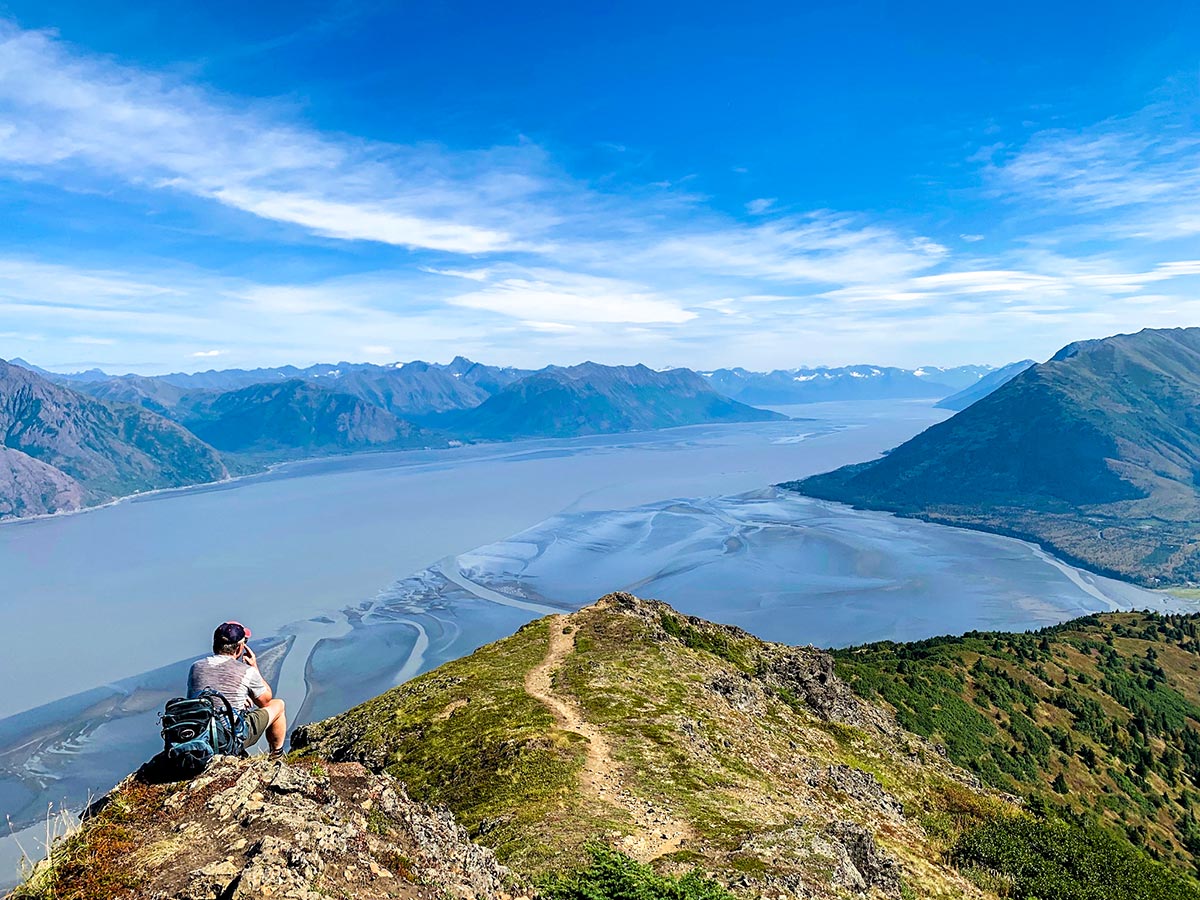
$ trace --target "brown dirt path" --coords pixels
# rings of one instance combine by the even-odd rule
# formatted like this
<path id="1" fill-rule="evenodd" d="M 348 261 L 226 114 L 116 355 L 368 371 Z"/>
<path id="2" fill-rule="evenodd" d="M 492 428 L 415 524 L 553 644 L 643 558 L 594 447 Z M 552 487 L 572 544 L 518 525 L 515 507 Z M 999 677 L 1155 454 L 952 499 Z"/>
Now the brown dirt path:
<path id="1" fill-rule="evenodd" d="M 526 674 L 525 687 L 527 692 L 550 709 L 561 729 L 581 735 L 587 742 L 587 753 L 580 777 L 584 789 L 598 799 L 621 808 L 631 816 L 637 827 L 637 832 L 624 838 L 621 850 L 643 863 L 680 849 L 691 833 L 688 823 L 673 818 L 665 809 L 631 793 L 625 783 L 620 767 L 613 758 L 607 738 L 599 728 L 587 721 L 576 706 L 553 692 L 553 674 L 575 647 L 575 630 L 565 634 L 566 617 L 559 615 L 551 617 L 549 647 L 545 658 Z"/>

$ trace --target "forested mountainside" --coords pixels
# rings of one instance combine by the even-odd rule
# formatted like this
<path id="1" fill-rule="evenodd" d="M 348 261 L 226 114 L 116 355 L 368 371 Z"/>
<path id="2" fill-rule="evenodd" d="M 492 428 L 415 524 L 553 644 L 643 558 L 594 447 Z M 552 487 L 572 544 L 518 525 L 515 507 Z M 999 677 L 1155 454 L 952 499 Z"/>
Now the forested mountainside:
<path id="1" fill-rule="evenodd" d="M 1166 616 L 1144 613 L 1094 615 L 1032 633 L 975 633 L 908 644 L 884 643 L 836 651 L 837 670 L 863 699 L 886 702 L 903 726 L 946 746 L 951 759 L 978 775 L 987 785 L 1028 798 L 1036 806 L 1075 815 L 1091 812 L 1153 854 L 1184 870 L 1195 866 L 1200 853 L 1200 616 Z"/>

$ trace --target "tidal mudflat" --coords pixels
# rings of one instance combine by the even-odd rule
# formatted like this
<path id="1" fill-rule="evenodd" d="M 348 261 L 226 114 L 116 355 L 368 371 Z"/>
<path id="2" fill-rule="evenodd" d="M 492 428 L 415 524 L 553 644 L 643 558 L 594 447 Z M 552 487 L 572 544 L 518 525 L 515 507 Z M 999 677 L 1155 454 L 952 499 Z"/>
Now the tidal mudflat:
<path id="1" fill-rule="evenodd" d="M 294 724 L 330 715 L 505 634 L 547 612 L 578 608 L 608 591 L 625 589 L 666 600 L 688 613 L 740 625 L 770 640 L 839 646 L 882 638 L 909 639 L 976 628 L 1029 628 L 1099 609 L 1164 607 L 1164 597 L 1074 569 L 1019 541 L 853 510 L 776 491 L 770 484 L 876 455 L 944 416 L 924 404 L 823 404 L 788 411 L 806 420 L 328 460 L 290 466 L 262 478 L 137 500 L 83 515 L 0 528 L 0 567 L 6 583 L 0 613 L 11 627 L 49 633 L 50 641 L 0 663 L 0 678 L 11 684 L 31 665 L 55 674 L 48 683 L 6 694 L 0 720 L 0 809 L 35 850 L 48 802 L 79 806 L 90 791 L 103 790 L 158 748 L 156 710 L 180 689 L 187 662 L 203 652 L 214 621 L 227 616 L 253 623 L 280 694 L 289 700 Z M 11 838 L 0 842 L 0 867 L 18 853 Z M 137 640 L 114 654 L 112 645 L 128 627 Z"/>

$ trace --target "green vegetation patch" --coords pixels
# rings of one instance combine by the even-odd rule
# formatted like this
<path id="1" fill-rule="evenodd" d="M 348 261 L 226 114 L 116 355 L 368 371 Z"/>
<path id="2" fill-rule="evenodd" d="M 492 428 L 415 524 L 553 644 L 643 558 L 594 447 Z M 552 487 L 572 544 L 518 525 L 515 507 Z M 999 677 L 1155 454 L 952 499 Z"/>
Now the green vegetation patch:
<path id="1" fill-rule="evenodd" d="M 995 817 L 961 833 L 951 852 L 950 859 L 982 887 L 1013 898 L 1053 898 L 1057 900 L 1200 900 L 1200 886 L 1159 863 L 1150 860 L 1123 840 L 1092 823 L 1020 816 Z"/>
<path id="2" fill-rule="evenodd" d="M 1187 871 L 1200 872 L 1191 844 L 1200 760 L 1200 616 L 1165 616 L 1149 613 L 1093 615 L 1033 633 L 972 633 L 905 644 L 887 642 L 835 651 L 837 671 L 865 699 L 890 703 L 902 726 L 945 745 L 953 761 L 974 771 L 985 783 L 1072 815 L 1092 811 L 1149 855 Z"/>
<path id="3" fill-rule="evenodd" d="M 733 900 L 733 895 L 697 870 L 681 876 L 661 876 L 647 865 L 639 863 L 627 856 L 599 845 L 589 845 L 587 850 L 592 862 L 587 868 L 567 874 L 555 874 L 545 879 L 540 887 L 543 900 Z"/>
<path id="4" fill-rule="evenodd" d="M 684 621 L 678 616 L 664 612 L 659 619 L 665 632 L 690 648 L 709 653 L 728 661 L 744 671 L 752 671 L 745 648 L 726 633 L 716 630 L 701 630 Z"/>
<path id="5" fill-rule="evenodd" d="M 524 677 L 546 654 L 550 637 L 546 620 L 530 624 L 511 637 L 448 664 L 309 730 L 306 739 L 315 751 L 338 760 L 353 759 L 384 770 L 406 784 L 409 794 L 419 800 L 450 805 L 462 825 L 496 851 L 501 860 L 522 870 L 535 872 L 562 865 L 563 859 L 583 861 L 583 842 L 613 826 L 581 798 L 578 775 L 585 754 L 582 737 L 558 730 L 550 710 L 525 692 Z"/>

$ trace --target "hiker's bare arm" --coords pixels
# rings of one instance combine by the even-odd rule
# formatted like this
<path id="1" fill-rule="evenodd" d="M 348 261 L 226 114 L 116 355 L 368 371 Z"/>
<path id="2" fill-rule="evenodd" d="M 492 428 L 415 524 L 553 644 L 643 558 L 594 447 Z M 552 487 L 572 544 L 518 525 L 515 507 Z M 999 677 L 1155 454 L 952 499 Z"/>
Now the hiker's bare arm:
<path id="1" fill-rule="evenodd" d="M 270 703 L 273 698 L 271 689 L 268 684 L 257 696 L 252 697 L 253 702 L 259 707 L 265 707 Z"/>

